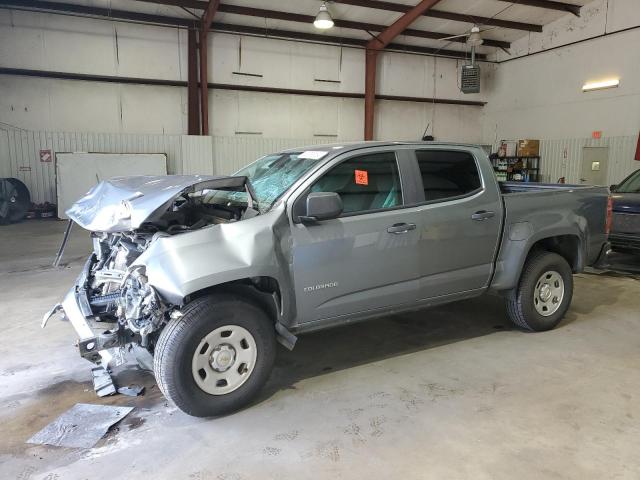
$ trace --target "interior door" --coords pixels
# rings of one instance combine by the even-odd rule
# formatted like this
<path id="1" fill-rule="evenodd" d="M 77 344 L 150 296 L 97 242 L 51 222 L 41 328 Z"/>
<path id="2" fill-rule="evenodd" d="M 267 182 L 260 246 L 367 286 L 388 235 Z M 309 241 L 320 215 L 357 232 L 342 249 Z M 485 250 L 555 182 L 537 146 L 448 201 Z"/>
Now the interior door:
<path id="1" fill-rule="evenodd" d="M 606 185 L 607 171 L 609 152 L 608 147 L 583 147 L 583 152 L 581 170 L 580 183 L 591 185 Z"/>
<path id="2" fill-rule="evenodd" d="M 406 192 L 401 186 L 400 170 L 395 152 L 387 151 L 354 156 L 333 165 L 318 178 L 294 203 L 292 215 L 293 264 L 292 266 L 299 324 L 387 308 L 394 305 L 415 301 L 417 292 L 417 251 L 419 214 L 415 208 L 404 208 Z M 304 207 L 306 196 L 310 191 L 334 191 L 341 196 L 344 206 L 342 217 L 313 224 L 295 223 L 296 211 Z"/>
<path id="3" fill-rule="evenodd" d="M 415 152 L 424 195 L 424 204 L 420 210 L 419 262 L 420 269 L 419 298 L 426 299 L 476 290 L 487 286 L 491 275 L 502 222 L 502 203 L 497 185 L 487 163 L 484 183 L 475 157 L 465 150 L 424 149 Z"/>

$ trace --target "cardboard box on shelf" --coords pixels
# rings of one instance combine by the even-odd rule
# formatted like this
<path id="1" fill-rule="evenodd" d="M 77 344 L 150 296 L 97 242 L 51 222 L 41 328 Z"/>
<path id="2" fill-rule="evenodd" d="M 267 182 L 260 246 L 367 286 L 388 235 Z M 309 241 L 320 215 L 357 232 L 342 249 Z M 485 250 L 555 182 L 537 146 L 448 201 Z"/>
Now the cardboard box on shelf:
<path id="1" fill-rule="evenodd" d="M 517 156 L 539 156 L 539 144 L 540 144 L 539 140 L 526 139 L 524 140 L 518 140 L 518 151 Z"/>

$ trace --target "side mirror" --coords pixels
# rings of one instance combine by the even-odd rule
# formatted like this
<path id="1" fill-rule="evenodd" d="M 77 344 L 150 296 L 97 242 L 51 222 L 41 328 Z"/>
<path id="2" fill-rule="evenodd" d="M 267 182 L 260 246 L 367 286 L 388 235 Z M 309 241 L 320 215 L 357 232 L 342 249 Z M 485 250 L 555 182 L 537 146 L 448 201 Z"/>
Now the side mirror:
<path id="1" fill-rule="evenodd" d="M 610 185 L 610 191 L 613 192 L 614 192 L 617 186 L 616 184 L 612 184 L 614 185 Z"/>
<path id="2" fill-rule="evenodd" d="M 308 194 L 306 201 L 306 213 L 298 218 L 304 223 L 314 223 L 318 221 L 333 219 L 339 217 L 343 210 L 343 205 L 339 194 L 332 192 L 313 192 Z"/>

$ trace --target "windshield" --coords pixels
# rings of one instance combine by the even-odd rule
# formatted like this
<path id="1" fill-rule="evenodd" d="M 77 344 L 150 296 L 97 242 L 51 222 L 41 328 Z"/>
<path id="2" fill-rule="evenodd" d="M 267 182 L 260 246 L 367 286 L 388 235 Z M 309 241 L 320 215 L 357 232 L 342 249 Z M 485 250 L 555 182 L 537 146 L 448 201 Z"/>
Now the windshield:
<path id="1" fill-rule="evenodd" d="M 615 188 L 615 192 L 624 193 L 640 193 L 640 170 L 638 170 Z"/>
<path id="2" fill-rule="evenodd" d="M 309 170 L 316 165 L 321 158 L 328 152 L 308 151 L 306 152 L 283 153 L 268 155 L 259 159 L 253 163 L 235 173 L 235 175 L 248 177 L 255 192 L 260 210 L 265 211 L 269 209 L 278 198 Z M 218 203 L 222 201 L 234 204 L 247 204 L 247 192 L 233 192 L 219 191 L 206 203 Z"/>

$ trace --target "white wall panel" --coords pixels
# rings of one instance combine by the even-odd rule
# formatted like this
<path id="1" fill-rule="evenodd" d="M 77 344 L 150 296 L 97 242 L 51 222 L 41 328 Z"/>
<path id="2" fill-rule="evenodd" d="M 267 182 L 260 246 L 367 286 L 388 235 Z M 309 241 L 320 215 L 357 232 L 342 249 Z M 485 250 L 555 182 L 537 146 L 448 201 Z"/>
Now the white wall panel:
<path id="1" fill-rule="evenodd" d="M 51 14 L 2 10 L 0 14 L 0 66 L 88 74 L 174 80 L 185 80 L 187 67 L 187 34 L 184 30 Z M 186 88 L 142 86 L 20 77 L 0 76 L 0 122 L 31 130 L 107 132 L 142 134 L 186 134 Z M 325 91 L 364 93 L 364 49 L 215 33 L 209 36 L 209 77 L 212 82 L 230 84 Z M 363 100 L 322 97 L 315 98 L 245 92 L 215 91 L 210 96 L 212 135 L 234 135 L 238 132 L 256 132 L 265 137 L 282 138 L 312 138 L 317 134 L 337 134 L 339 139 L 357 139 L 363 136 Z M 378 93 L 408 96 L 432 96 L 434 77 L 436 84 L 435 94 L 440 97 L 475 99 L 483 96 L 463 96 L 457 89 L 458 61 L 450 59 L 386 52 L 380 56 Z M 379 130 L 386 139 L 411 111 L 420 111 L 422 106 L 403 104 L 388 111 L 398 112 L 399 117 L 379 120 L 385 127 Z M 457 116 L 442 124 L 458 124 Z M 448 136 L 458 136 L 460 131 L 442 132 Z M 238 72 L 262 75 L 261 77 L 239 75 Z M 457 112 L 445 109 L 443 115 Z"/>
<path id="2" fill-rule="evenodd" d="M 167 160 L 165 154 L 116 154 L 94 153 L 57 153 L 55 160 L 56 173 L 57 209 L 59 218 L 67 219 L 66 212 L 76 201 L 82 197 L 99 181 L 107 180 L 114 177 L 133 175 L 167 175 Z"/>
<path id="3" fill-rule="evenodd" d="M 230 174 L 264 155 L 290 148 L 327 143 L 327 138 L 310 138 L 286 139 L 245 136 L 219 137 L 175 135 L 130 135 L 107 133 L 70 132 L 65 133 L 11 129 L 0 129 L 0 175 L 20 178 L 30 190 L 33 202 L 40 203 L 45 201 L 54 202 L 56 197 L 55 163 L 41 163 L 39 155 L 40 150 L 50 149 L 54 155 L 61 152 L 126 153 L 164 153 L 167 157 L 167 169 L 169 174 Z"/>
<path id="4" fill-rule="evenodd" d="M 565 177 L 567 183 L 579 183 L 582 160 L 583 147 L 609 147 L 609 154 L 607 174 L 607 180 L 608 184 L 618 183 L 629 174 L 640 167 L 640 162 L 634 160 L 634 156 L 638 137 L 632 136 L 624 136 L 622 137 L 613 137 L 596 140 L 588 138 L 581 138 L 554 140 L 542 140 L 540 146 L 542 181 L 555 183 L 560 177 Z"/>
<path id="5" fill-rule="evenodd" d="M 286 149 L 311 145 L 316 145 L 326 143 L 326 139 L 285 139 L 250 137 L 213 137 L 213 145 L 214 171 L 216 175 L 225 175 L 233 173 L 263 156 L 267 154 L 277 152 Z"/>
<path id="6" fill-rule="evenodd" d="M 121 112 L 120 127 L 122 132 L 133 132 L 147 134 L 164 133 L 180 133 L 187 130 L 187 91 L 183 88 L 156 86 L 129 85 L 118 88 Z"/>
<path id="7" fill-rule="evenodd" d="M 47 70 L 70 72 L 88 72 L 107 75 L 113 74 L 116 58 L 116 48 L 114 32 L 115 24 L 98 20 L 74 18 L 71 22 L 69 17 L 54 15 L 48 15 L 46 26 L 43 30 L 43 47 Z M 26 13 L 30 18 L 34 13 Z"/>
<path id="8" fill-rule="evenodd" d="M 114 32 L 115 38 L 117 74 L 126 77 L 137 77 L 174 80 L 186 80 L 187 72 L 182 70 L 181 56 L 187 52 L 187 45 L 182 43 L 182 39 L 177 28 L 158 27 L 149 25 L 142 27 L 136 24 L 114 23 Z"/>
<path id="9" fill-rule="evenodd" d="M 182 173 L 181 148 L 181 135 L 129 135 L 105 133 L 64 133 L 10 129 L 1 129 L 0 138 L 5 135 L 7 139 L 7 157 L 0 150 L 3 175 L 19 178 L 26 184 L 31 193 L 32 200 L 37 203 L 55 201 L 55 163 L 40 163 L 40 150 L 51 149 L 54 156 L 59 152 L 141 153 L 163 153 L 167 155 L 169 173 Z"/>
<path id="10" fill-rule="evenodd" d="M 214 165 L 212 159 L 212 137 L 206 136 L 185 136 L 181 137 L 182 174 L 211 175 L 214 173 Z"/>

